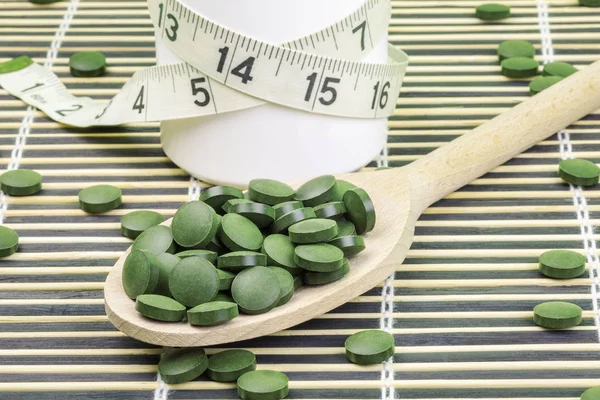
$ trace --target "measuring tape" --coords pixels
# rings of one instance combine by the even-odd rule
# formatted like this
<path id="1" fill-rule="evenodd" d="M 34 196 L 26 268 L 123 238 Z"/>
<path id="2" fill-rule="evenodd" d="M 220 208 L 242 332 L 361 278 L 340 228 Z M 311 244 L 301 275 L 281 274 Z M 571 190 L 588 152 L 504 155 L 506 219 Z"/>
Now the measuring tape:
<path id="1" fill-rule="evenodd" d="M 320 31 L 281 45 L 269 44 L 237 33 L 209 20 L 186 7 L 178 0 L 148 0 L 149 12 L 157 34 L 179 58 L 186 62 L 147 68 L 137 71 L 109 103 L 99 103 L 88 97 L 72 96 L 54 73 L 25 56 L 0 64 L 0 85 L 10 93 L 42 111 L 55 121 L 78 127 L 118 125 L 133 122 L 159 121 L 219 114 L 259 106 L 267 102 L 315 113 L 355 118 L 382 118 L 393 114 L 408 62 L 407 54 L 388 44 L 388 63 L 360 62 L 386 34 L 391 12 L 391 0 L 367 0 L 362 6 L 340 21 Z"/>

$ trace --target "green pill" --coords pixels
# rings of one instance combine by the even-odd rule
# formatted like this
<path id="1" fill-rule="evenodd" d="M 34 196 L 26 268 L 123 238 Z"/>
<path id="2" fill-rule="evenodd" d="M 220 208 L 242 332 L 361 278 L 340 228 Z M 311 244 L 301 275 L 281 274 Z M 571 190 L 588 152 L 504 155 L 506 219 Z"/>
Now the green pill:
<path id="1" fill-rule="evenodd" d="M 337 221 L 339 233 L 338 232 L 338 237 L 350 236 L 356 234 L 356 229 L 353 223 L 349 221 L 345 220 L 339 220 L 341 221 Z"/>
<path id="2" fill-rule="evenodd" d="M 563 62 L 551 62 L 544 65 L 543 72 L 543 76 L 556 76 L 564 78 L 569 76 L 579 71 L 578 69 L 570 64 Z"/>
<path id="3" fill-rule="evenodd" d="M 588 186 L 592 186 L 598 183 L 600 175 L 600 168 L 594 163 L 590 161 L 582 159 L 568 159 L 560 161 L 559 165 L 559 177 L 566 182 L 574 185 L 587 187 Z"/>
<path id="4" fill-rule="evenodd" d="M 594 387 L 587 390 L 581 395 L 580 400 L 596 400 L 600 399 L 600 387 Z"/>
<path id="5" fill-rule="evenodd" d="M 234 279 L 236 275 L 233 273 L 219 269 L 217 269 L 217 273 L 219 278 L 219 291 L 224 291 L 229 290 Z"/>
<path id="6" fill-rule="evenodd" d="M 156 255 L 164 253 L 173 253 L 175 249 L 175 243 L 172 236 L 171 230 L 168 226 L 158 225 L 143 231 L 135 240 L 132 245 L 132 250 L 144 250 L 149 251 Z"/>
<path id="7" fill-rule="evenodd" d="M 156 256 L 157 265 L 159 274 L 158 281 L 156 288 L 154 293 L 163 295 L 171 297 L 169 286 L 169 276 L 173 268 L 180 262 L 180 258 L 176 256 L 169 253 L 164 253 Z"/>
<path id="8" fill-rule="evenodd" d="M 502 4 L 492 3 L 487 3 L 476 7 L 476 16 L 480 19 L 487 21 L 495 21 L 505 19 L 511 17 L 511 11 L 510 7 Z"/>
<path id="9" fill-rule="evenodd" d="M 308 271 L 321 272 L 331 272 L 339 269 L 343 266 L 344 254 L 339 248 L 329 244 L 310 244 L 295 247 L 295 261 L 298 266 Z"/>
<path id="10" fill-rule="evenodd" d="M 346 257 L 351 257 L 358 254 L 366 249 L 364 239 L 362 236 L 354 235 L 352 236 L 338 237 L 330 241 L 329 244 L 333 245 L 341 249 Z"/>
<path id="11" fill-rule="evenodd" d="M 259 228 L 265 228 L 271 225 L 275 219 L 275 212 L 271 206 L 263 204 L 250 202 L 236 204 L 229 207 L 228 213 L 238 214 L 244 216 L 255 224 Z"/>
<path id="12" fill-rule="evenodd" d="M 216 186 L 209 188 L 205 189 L 200 193 L 199 200 L 205 203 L 214 209 L 214 211 L 220 214 L 223 214 L 223 205 L 228 201 L 234 199 L 243 199 L 244 195 L 242 191 L 236 188 L 228 186 Z"/>
<path id="13" fill-rule="evenodd" d="M 198 257 L 203 258 L 215 265 L 217 261 L 218 255 L 216 252 L 209 250 L 196 249 L 192 250 L 187 250 L 174 254 L 178 257 L 182 259 L 192 257 Z"/>
<path id="14" fill-rule="evenodd" d="M 313 208 L 315 214 L 317 218 L 331 219 L 338 220 L 344 217 L 346 210 L 344 203 L 340 201 L 336 201 L 319 205 Z"/>
<path id="15" fill-rule="evenodd" d="M 174 240 L 182 247 L 202 247 L 209 243 L 215 234 L 218 228 L 217 221 L 214 210 L 208 205 L 201 201 L 191 201 L 184 204 L 178 209 L 173 218 L 171 228 Z"/>
<path id="16" fill-rule="evenodd" d="M 586 258 L 582 255 L 576 252 L 568 250 L 551 250 L 541 254 L 539 258 L 539 269 L 541 273 L 549 277 L 559 279 L 572 279 L 580 276 L 585 272 L 586 264 Z"/>
<path id="17" fill-rule="evenodd" d="M 501 71 L 503 75 L 512 78 L 522 78 L 536 76 L 539 71 L 539 62 L 532 58 L 523 57 L 507 58 L 501 62 Z"/>
<path id="18" fill-rule="evenodd" d="M 346 355 L 348 360 L 356 364 L 367 365 L 382 363 L 391 357 L 395 354 L 395 343 L 393 335 L 387 332 L 380 330 L 365 330 L 350 336 L 345 342 Z"/>
<path id="19" fill-rule="evenodd" d="M 5 172 L 0 178 L 0 186 L 2 191 L 6 194 L 12 196 L 29 196 L 38 193 L 42 187 L 42 177 L 38 172 L 27 169 L 18 169 Z"/>
<path id="20" fill-rule="evenodd" d="M 582 321 L 582 310 L 578 305 L 567 302 L 546 302 L 536 305 L 533 310 L 534 314 L 533 319 L 534 323 L 542 327 L 552 329 L 565 329 L 579 325 Z"/>
<path id="21" fill-rule="evenodd" d="M 226 201 L 222 207 L 222 209 L 224 213 L 228 213 L 230 208 L 234 205 L 242 203 L 251 203 L 251 201 L 246 199 L 239 199 L 236 198 Z"/>
<path id="22" fill-rule="evenodd" d="M 205 352 L 202 348 L 179 348 L 177 349 L 166 349 L 162 356 L 158 366 L 158 371 L 163 381 L 168 384 L 178 384 L 188 382 L 194 380 L 205 372 L 208 366 L 208 358 Z"/>
<path id="23" fill-rule="evenodd" d="M 346 192 L 344 196 L 344 201 L 347 211 L 348 219 L 355 225 L 356 231 L 360 236 L 371 231 L 374 229 L 376 222 L 376 215 L 373 203 L 366 191 L 360 188 L 356 188 Z"/>
<path id="24" fill-rule="evenodd" d="M 188 317 L 188 321 L 191 325 L 198 326 L 210 326 L 222 324 L 235 318 L 239 315 L 238 306 L 236 303 L 223 301 L 212 301 L 207 303 L 201 304 L 191 309 L 187 313 Z"/>
<path id="25" fill-rule="evenodd" d="M 171 322 L 179 322 L 183 320 L 186 314 L 186 307 L 175 300 L 169 297 L 153 294 L 145 294 L 137 297 L 135 308 L 141 314 L 148 318 L 160 321 Z"/>
<path id="26" fill-rule="evenodd" d="M 0 257 L 7 257 L 13 254 L 18 250 L 19 242 L 19 237 L 17 233 L 13 230 L 9 228 L 4 226 L 0 226 Z"/>
<path id="27" fill-rule="evenodd" d="M 501 43 L 498 48 L 497 51 L 500 61 L 511 58 L 520 57 L 535 58 L 535 49 L 532 43 L 522 40 L 509 40 Z"/>
<path id="28" fill-rule="evenodd" d="M 127 296 L 134 300 L 139 296 L 145 294 L 153 294 L 158 284 L 159 272 L 155 255 L 147 251 L 137 250 L 132 250 L 124 262 L 122 273 L 122 285 Z"/>
<path id="29" fill-rule="evenodd" d="M 191 257 L 182 260 L 174 267 L 169 276 L 169 289 L 175 300 L 189 307 L 194 307 L 200 304 L 209 302 L 218 294 L 220 282 L 216 268 L 208 261 L 199 257 Z"/>
<path id="30" fill-rule="evenodd" d="M 119 207 L 122 203 L 122 190 L 112 185 L 94 185 L 86 188 L 80 191 L 78 196 L 80 208 L 84 211 L 90 213 L 101 213 L 109 211 Z"/>
<path id="31" fill-rule="evenodd" d="M 91 51 L 85 51 L 73 54 L 70 58 L 69 61 L 70 72 L 72 76 L 79 77 L 97 77 L 102 75 L 105 73 L 106 65 L 106 58 L 101 52 Z"/>
<path id="32" fill-rule="evenodd" d="M 213 302 L 228 302 L 235 303 L 232 297 L 227 293 L 223 292 L 219 292 L 212 301 Z"/>
<path id="33" fill-rule="evenodd" d="M 338 235 L 339 231 L 337 224 L 334 220 L 316 218 L 318 219 L 311 219 L 299 222 L 293 225 L 289 228 L 289 237 L 293 243 L 306 244 L 326 242 L 332 239 Z"/>
<path id="34" fill-rule="evenodd" d="M 295 192 L 294 189 L 285 183 L 269 179 L 254 179 L 249 182 L 248 193 L 251 200 L 269 205 L 275 205 L 293 200 Z"/>
<path id="35" fill-rule="evenodd" d="M 295 276 L 294 279 L 294 286 L 295 290 L 296 290 L 302 286 L 303 286 L 304 282 L 303 281 L 302 276 Z"/>
<path id="36" fill-rule="evenodd" d="M 348 274 L 350 270 L 348 260 L 345 259 L 341 268 L 330 272 L 305 272 L 303 275 L 303 283 L 313 286 L 318 285 L 327 284 L 338 280 L 342 278 Z"/>
<path id="37" fill-rule="evenodd" d="M 28 0 L 32 3 L 37 4 L 48 4 L 58 2 L 63 0 Z"/>
<path id="38" fill-rule="evenodd" d="M 120 221 L 122 234 L 126 237 L 134 240 L 144 231 L 154 226 L 159 225 L 164 222 L 164 217 L 160 214 L 154 211 L 143 210 L 139 210 L 127 214 L 122 217 Z"/>
<path id="39" fill-rule="evenodd" d="M 217 262 L 217 268 L 229 271 L 238 272 L 249 267 L 260 266 L 267 266 L 267 259 L 266 255 L 258 252 L 246 251 L 236 251 L 238 252 L 233 252 L 220 256 Z"/>
<path id="40" fill-rule="evenodd" d="M 244 373 L 237 381 L 237 390 L 239 397 L 243 400 L 280 400 L 285 398 L 289 393 L 287 376 L 281 372 L 269 370 L 257 370 Z"/>
<path id="41" fill-rule="evenodd" d="M 591 7 L 600 7 L 600 0 L 579 0 L 579 4 L 582 6 Z"/>
<path id="42" fill-rule="evenodd" d="M 281 203 L 274 206 L 273 207 L 273 208 L 275 212 L 275 218 L 278 219 L 287 214 L 293 211 L 304 207 L 303 203 L 300 201 L 289 201 L 287 202 Z"/>
<path id="43" fill-rule="evenodd" d="M 267 267 L 276 274 L 279 281 L 279 285 L 281 290 L 280 295 L 279 301 L 276 306 L 281 306 L 287 303 L 293 297 L 295 288 L 294 285 L 294 277 L 286 270 L 280 267 Z"/>
<path id="44" fill-rule="evenodd" d="M 297 209 L 290 212 L 275 220 L 271 228 L 273 233 L 287 233 L 289 227 L 299 222 L 310 219 L 317 218 L 312 208 L 308 208 L 304 207 L 306 208 Z"/>
<path id="45" fill-rule="evenodd" d="M 239 273 L 234 280 L 231 289 L 232 296 L 242 312 L 252 315 L 266 313 L 278 305 L 281 291 L 278 277 L 273 271 L 266 267 L 256 266 L 244 270 Z"/>
<path id="46" fill-rule="evenodd" d="M 302 201 L 306 207 L 311 207 L 328 202 L 332 199 L 336 191 L 336 180 L 334 176 L 330 175 L 324 175 L 308 181 L 298 188 L 295 195 L 295 200 Z"/>
<path id="47" fill-rule="evenodd" d="M 534 95 L 539 93 L 544 90 L 556 84 L 565 78 L 554 76 L 544 76 L 535 79 L 530 82 L 529 86 L 530 94 Z"/>
<path id="48" fill-rule="evenodd" d="M 299 275 L 304 271 L 296 265 L 294 259 L 294 251 L 295 247 L 288 236 L 280 234 L 273 234 L 268 236 L 264 239 L 263 246 L 261 251 L 266 255 L 267 264 L 270 265 L 282 267 L 294 276 Z"/>
<path id="49" fill-rule="evenodd" d="M 229 350 L 226 350 L 213 355 L 209 359 L 209 364 L 206 373 L 211 380 L 219 382 L 235 382 L 244 373 L 256 370 L 256 357 L 251 351 L 240 349 L 233 349 Z"/>
<path id="50" fill-rule="evenodd" d="M 221 241 L 218 236 L 218 231 L 221 225 L 222 217 L 221 215 L 215 213 L 217 230 L 216 233 L 209 243 L 205 247 L 206 249 L 214 252 L 220 255 L 227 253 L 230 250 L 225 247 Z"/>
<path id="51" fill-rule="evenodd" d="M 219 238 L 224 245 L 232 251 L 258 251 L 262 247 L 263 241 L 263 235 L 257 226 L 250 220 L 238 214 L 227 214 L 222 217 L 220 229 L 218 231 Z"/>
<path id="52" fill-rule="evenodd" d="M 343 201 L 343 197 L 346 191 L 350 190 L 351 189 L 357 188 L 357 186 L 347 181 L 337 179 L 335 187 L 334 194 L 331 201 Z"/>
<path id="53" fill-rule="evenodd" d="M 18 71 L 27 67 L 32 64 L 33 64 L 33 60 L 27 56 L 20 56 L 13 59 L 0 63 L 0 74 L 3 74 Z"/>

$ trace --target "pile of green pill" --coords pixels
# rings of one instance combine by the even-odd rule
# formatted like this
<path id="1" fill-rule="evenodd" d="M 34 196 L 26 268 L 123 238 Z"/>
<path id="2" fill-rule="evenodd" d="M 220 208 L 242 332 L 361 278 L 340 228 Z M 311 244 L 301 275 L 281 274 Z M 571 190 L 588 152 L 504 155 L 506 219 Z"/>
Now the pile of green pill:
<path id="1" fill-rule="evenodd" d="M 146 210 L 125 215 L 121 221 L 123 235 L 135 239 L 123 267 L 122 282 L 126 295 L 136 301 L 136 310 L 146 317 L 157 321 L 174 322 L 186 321 L 193 326 L 208 326 L 226 323 L 241 314 L 253 315 L 265 313 L 290 301 L 299 285 L 320 285 L 338 281 L 350 271 L 348 259 L 365 250 L 364 235 L 374 229 L 376 216 L 373 203 L 366 191 L 328 174 L 312 179 L 295 190 L 283 182 L 267 179 L 252 179 L 246 194 L 234 187 L 222 186 L 211 187 L 201 192 L 199 200 L 183 204 L 174 215 L 171 227 L 160 225 L 163 216 Z M 114 205 L 121 196 L 114 190 L 99 203 Z M 96 213 L 99 208 L 88 200 L 88 209 Z"/>

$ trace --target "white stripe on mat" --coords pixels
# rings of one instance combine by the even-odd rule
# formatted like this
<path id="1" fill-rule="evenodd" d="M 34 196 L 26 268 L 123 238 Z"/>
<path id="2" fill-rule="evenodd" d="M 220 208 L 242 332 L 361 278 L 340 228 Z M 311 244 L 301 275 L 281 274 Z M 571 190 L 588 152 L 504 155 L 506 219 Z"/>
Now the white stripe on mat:
<path id="1" fill-rule="evenodd" d="M 380 321 L 380 329 L 391 333 L 394 326 L 394 320 L 393 316 L 394 308 L 394 273 L 386 279 L 382 292 L 382 298 L 381 311 L 382 315 Z M 381 398 L 384 400 L 391 400 L 395 399 L 393 356 L 384 362 L 381 374 L 382 385 L 381 394 Z"/>
<path id="2" fill-rule="evenodd" d="M 69 28 L 71 22 L 78 8 L 79 0 L 71 0 L 51 43 L 44 62 L 44 67 L 51 68 L 56 59 L 63 40 Z M 15 144 L 12 150 L 10 163 L 8 165 L 7 170 L 14 170 L 19 168 L 27 138 L 30 132 L 32 124 L 34 120 L 35 108 L 28 106 L 15 140 Z M 0 190 L 0 224 L 4 223 L 4 218 L 8 207 L 6 195 Z"/>
<path id="3" fill-rule="evenodd" d="M 587 253 L 587 260 L 589 264 L 589 274 L 591 281 L 592 305 L 594 313 L 594 321 L 597 329 L 598 341 L 600 341 L 600 319 L 598 299 L 598 293 L 600 292 L 599 273 L 599 259 L 597 255 L 597 245 L 594 236 L 594 228 L 590 220 L 587 200 L 581 187 L 569 184 L 570 191 L 572 196 L 577 218 L 580 224 L 580 230 L 583 241 L 583 246 Z M 551 35 L 548 6 L 546 0 L 537 0 L 537 6 L 540 34 L 541 32 L 543 62 L 546 64 L 553 61 L 554 57 Z M 558 134 L 561 159 L 566 159 L 573 158 L 572 149 L 569 132 L 562 130 Z"/>

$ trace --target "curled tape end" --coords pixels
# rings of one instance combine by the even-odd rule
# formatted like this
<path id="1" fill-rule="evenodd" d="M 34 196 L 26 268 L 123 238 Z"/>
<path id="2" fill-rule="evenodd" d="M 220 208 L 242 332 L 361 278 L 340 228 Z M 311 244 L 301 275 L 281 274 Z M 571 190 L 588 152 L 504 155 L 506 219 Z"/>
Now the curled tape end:
<path id="1" fill-rule="evenodd" d="M 17 71 L 25 68 L 32 64 L 33 64 L 33 60 L 32 60 L 27 56 L 21 56 L 6 62 L 0 63 L 0 74 L 8 73 Z"/>

